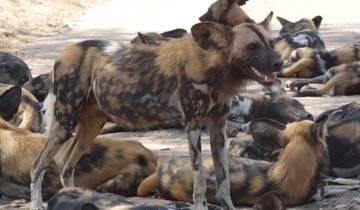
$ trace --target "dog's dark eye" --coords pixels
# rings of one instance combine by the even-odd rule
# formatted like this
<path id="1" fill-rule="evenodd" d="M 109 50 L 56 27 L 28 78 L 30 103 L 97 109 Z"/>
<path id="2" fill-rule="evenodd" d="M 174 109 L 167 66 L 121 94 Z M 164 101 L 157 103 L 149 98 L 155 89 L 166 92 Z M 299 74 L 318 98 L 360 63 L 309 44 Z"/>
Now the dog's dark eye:
<path id="1" fill-rule="evenodd" d="M 251 43 L 246 47 L 250 50 L 255 50 L 259 49 L 259 45 L 256 43 Z"/>

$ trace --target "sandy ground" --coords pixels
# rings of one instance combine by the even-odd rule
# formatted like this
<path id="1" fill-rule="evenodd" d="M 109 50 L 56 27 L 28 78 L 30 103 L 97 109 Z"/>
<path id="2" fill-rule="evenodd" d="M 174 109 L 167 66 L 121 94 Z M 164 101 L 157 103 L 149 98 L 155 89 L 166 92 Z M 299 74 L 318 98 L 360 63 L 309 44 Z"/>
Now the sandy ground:
<path id="1" fill-rule="evenodd" d="M 103 39 L 127 42 L 138 31 L 163 31 L 180 27 L 189 30 L 192 24 L 196 23 L 198 17 L 206 11 L 212 0 L 189 0 L 177 1 L 155 0 L 151 1 L 147 0 L 113 0 L 103 4 L 95 6 L 87 10 L 83 15 L 76 19 L 77 15 L 81 14 L 83 10 L 87 5 L 80 7 L 73 6 L 75 11 L 68 17 L 57 23 L 57 27 L 49 27 L 45 30 L 39 30 L 40 36 L 31 36 L 26 45 L 22 41 L 20 46 L 8 46 L 9 50 L 21 55 L 29 65 L 34 75 L 49 72 L 52 68 L 54 59 L 61 50 L 70 43 L 86 39 Z M 250 0 L 244 8 L 252 18 L 258 21 L 262 20 L 271 10 L 277 15 L 293 20 L 304 17 L 323 16 L 323 24 L 320 31 L 324 38 L 329 49 L 337 47 L 343 44 L 360 40 L 360 17 L 358 10 L 360 3 L 356 0 L 331 1 L 325 0 L 312 1 L 308 0 Z M 117 133 L 109 135 L 116 138 L 138 140 L 148 147 L 162 154 L 171 155 L 187 155 L 187 144 L 184 132 L 177 130 L 162 130 L 163 131 Z M 360 192 L 355 191 L 319 202 L 297 207 L 293 209 L 360 209 L 360 204 L 358 200 Z M 299 99 L 312 114 L 317 115 L 330 108 L 337 107 L 346 103 L 359 100 L 358 96 L 352 97 L 330 97 L 314 98 L 308 97 Z M 203 133 L 204 153 L 209 153 L 208 135 Z M 259 86 L 253 84 L 248 90 L 252 92 L 258 92 Z M 275 19 L 272 24 L 275 30 L 280 27 Z M 15 30 L 14 41 L 22 34 Z M 42 6 L 38 4 L 35 8 L 42 12 Z M 0 42 L 9 38 L 0 36 Z M 37 30 L 33 30 L 34 35 Z M 67 29 L 62 30 L 63 26 Z M 161 202 L 157 200 L 152 202 Z M 55 28 L 52 32 L 51 28 Z"/>

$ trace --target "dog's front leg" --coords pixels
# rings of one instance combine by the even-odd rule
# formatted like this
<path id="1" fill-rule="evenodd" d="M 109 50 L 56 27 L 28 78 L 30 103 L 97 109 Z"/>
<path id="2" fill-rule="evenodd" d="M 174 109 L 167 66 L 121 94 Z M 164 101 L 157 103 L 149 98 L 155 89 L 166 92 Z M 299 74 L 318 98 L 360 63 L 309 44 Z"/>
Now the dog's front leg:
<path id="1" fill-rule="evenodd" d="M 228 164 L 227 156 L 226 134 L 226 123 L 228 115 L 230 108 L 229 104 L 226 103 L 222 104 L 217 104 L 213 106 L 209 112 L 208 117 L 208 128 L 210 136 L 211 151 L 212 153 L 215 170 L 217 186 L 217 198 L 224 210 L 231 210 L 235 209 L 232 203 L 230 195 L 230 186 Z"/>
<path id="2" fill-rule="evenodd" d="M 201 152 L 201 127 L 198 125 L 188 125 L 187 128 L 188 140 L 189 152 L 192 165 L 193 173 L 193 194 L 194 210 L 207 210 L 207 206 L 206 191 L 207 187 L 206 185 L 206 181 L 203 170 Z"/>

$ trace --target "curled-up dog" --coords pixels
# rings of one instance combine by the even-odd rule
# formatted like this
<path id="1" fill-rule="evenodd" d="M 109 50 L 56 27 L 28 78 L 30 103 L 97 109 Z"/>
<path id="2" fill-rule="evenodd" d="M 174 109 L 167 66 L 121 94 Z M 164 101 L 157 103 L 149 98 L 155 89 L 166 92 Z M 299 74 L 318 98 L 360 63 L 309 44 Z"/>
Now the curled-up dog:
<path id="1" fill-rule="evenodd" d="M 303 47 L 307 47 L 321 50 L 325 50 L 325 44 L 319 33 L 320 23 L 321 25 L 322 18 L 321 16 L 317 16 L 312 19 L 302 18 L 300 21 L 292 22 L 281 17 L 277 17 L 282 26 L 280 30 L 279 35 L 275 40 L 275 48 L 277 52 L 281 55 L 281 57 L 285 64 L 288 63 L 288 60 L 292 51 L 298 48 Z"/>
<path id="2" fill-rule="evenodd" d="M 360 175 L 360 133 L 359 129 L 360 117 L 360 103 L 350 103 L 338 108 L 332 109 L 323 113 L 318 117 L 329 117 L 326 123 L 328 132 L 325 136 L 326 143 L 328 148 L 330 163 L 330 175 L 346 178 L 351 177 L 355 177 Z M 231 154 L 246 156 L 255 159 L 271 161 L 276 161 L 284 145 L 284 139 L 278 134 L 285 125 L 275 121 L 265 120 L 257 120 L 250 124 L 250 129 L 252 136 L 246 136 L 230 142 Z M 262 125 L 262 130 L 253 130 L 256 128 L 260 128 L 255 124 Z"/>
<path id="3" fill-rule="evenodd" d="M 248 159 L 239 157 L 229 156 L 231 195 L 233 201 L 235 205 L 253 205 L 261 196 L 270 191 L 277 191 L 284 199 L 285 205 L 295 205 L 305 203 L 322 185 L 323 176 L 327 173 L 328 161 L 328 152 L 324 137 L 326 133 L 326 116 L 318 119 L 314 122 L 308 120 L 291 123 L 279 130 L 275 135 L 281 135 L 284 149 L 276 163 Z M 193 188 L 191 176 L 191 165 L 188 160 L 179 158 L 160 158 L 157 167 L 156 172 L 144 180 L 140 185 L 138 189 L 138 195 L 145 196 L 157 193 L 160 197 L 168 199 L 190 202 Z M 208 157 L 204 159 L 204 171 L 207 178 L 208 190 L 207 196 L 209 201 L 216 203 L 215 194 L 215 169 L 211 158 Z M 264 124 L 257 124 L 256 132 L 262 132 Z"/>
<path id="4" fill-rule="evenodd" d="M 107 192 L 120 194 L 126 196 L 132 196 L 136 195 L 136 190 L 141 181 L 146 177 L 155 171 L 158 156 L 146 148 L 140 143 L 132 141 L 121 141 L 108 138 L 97 138 L 95 141 L 81 158 L 75 167 L 74 178 L 75 183 L 79 186 L 95 189 L 101 192 Z M 31 132 L 25 129 L 16 127 L 5 121 L 4 119 L 10 119 L 16 113 L 21 101 L 21 88 L 16 86 L 8 89 L 0 95 L 0 151 L 1 155 L 0 166 L 2 172 L 0 176 L 0 193 L 12 198 L 30 198 L 30 177 L 31 163 L 44 146 L 46 142 L 46 137 L 41 134 Z M 75 142 L 71 140 L 64 144 L 55 157 L 44 177 L 43 193 L 44 197 L 48 198 L 62 188 L 58 175 L 64 163 L 62 157 L 66 154 L 67 148 L 73 146 Z"/>
<path id="5" fill-rule="evenodd" d="M 36 99 L 30 92 L 23 88 L 19 91 L 21 92 L 21 98 L 19 107 L 17 112 L 15 115 L 11 115 L 11 118 L 3 117 L 7 120 L 12 124 L 17 126 L 21 128 L 29 130 L 33 132 L 44 132 L 43 119 L 42 108 L 40 103 Z M 6 93 L 6 91 L 12 88 L 15 88 L 14 85 L 0 84 L 0 94 Z M 9 100 L 9 107 L 12 102 L 13 101 Z"/>
<path id="6" fill-rule="evenodd" d="M 201 129 L 206 122 L 209 130 L 214 163 L 216 169 L 218 199 L 224 209 L 234 209 L 231 201 L 226 152 L 225 133 L 226 121 L 230 108 L 232 97 L 251 80 L 267 85 L 271 84 L 277 79 L 273 73 L 281 68 L 282 62 L 270 44 L 272 40 L 269 25 L 272 16 L 268 16 L 261 25 L 248 23 L 233 27 L 210 22 L 197 23 L 193 26 L 190 34 L 178 39 L 162 42 L 160 46 L 138 45 L 127 46 L 100 40 L 90 40 L 70 45 L 58 57 L 54 66 L 54 83 L 47 99 L 53 102 L 48 112 L 50 128 L 48 142 L 33 163 L 32 178 L 32 209 L 42 208 L 41 187 L 43 176 L 50 162 L 59 149 L 72 135 L 76 127 L 74 145 L 64 158 L 66 163 L 61 174 L 62 186 L 74 186 L 73 177 L 75 165 L 100 132 L 105 122 L 110 119 L 117 124 L 136 129 L 176 119 L 176 116 L 183 116 L 188 136 L 191 161 L 194 171 L 194 200 L 195 208 L 201 210 L 206 209 L 206 184 L 203 175 L 201 155 Z"/>
<path id="7" fill-rule="evenodd" d="M 26 82 L 32 78 L 32 76 L 28 66 L 22 59 L 9 53 L 4 52 L 0 52 L 0 83 L 16 85 L 22 85 Z"/>
<path id="8" fill-rule="evenodd" d="M 308 79 L 296 79 L 288 82 L 287 85 L 290 89 L 297 89 L 298 91 L 297 96 L 317 96 L 330 95 L 334 96 L 349 95 L 360 95 L 360 62 L 354 62 L 349 64 L 344 64 L 330 68 L 325 74 L 314 78 Z M 319 83 L 324 85 L 318 88 L 313 88 L 307 85 L 315 84 L 319 84 Z"/>
<path id="9" fill-rule="evenodd" d="M 299 48 L 293 51 L 290 56 L 289 61 L 282 70 L 280 74 L 285 77 L 292 77 L 294 76 L 302 78 L 310 78 L 325 74 L 329 68 L 343 64 L 349 64 L 356 61 L 360 61 L 359 51 L 360 49 L 360 43 L 354 43 L 352 44 L 345 45 L 333 50 L 321 50 L 310 48 Z"/>
<path id="10" fill-rule="evenodd" d="M 308 112 L 306 111 L 304 107 L 299 101 L 292 97 L 288 96 L 284 94 L 271 96 L 265 95 L 260 95 L 252 97 L 246 96 L 234 96 L 228 120 L 228 125 L 227 132 L 229 136 L 234 137 L 237 130 L 238 131 L 243 131 L 242 126 L 247 123 L 258 118 L 266 118 L 273 119 L 282 123 L 286 124 L 292 122 L 308 119 L 312 120 L 313 116 Z"/>

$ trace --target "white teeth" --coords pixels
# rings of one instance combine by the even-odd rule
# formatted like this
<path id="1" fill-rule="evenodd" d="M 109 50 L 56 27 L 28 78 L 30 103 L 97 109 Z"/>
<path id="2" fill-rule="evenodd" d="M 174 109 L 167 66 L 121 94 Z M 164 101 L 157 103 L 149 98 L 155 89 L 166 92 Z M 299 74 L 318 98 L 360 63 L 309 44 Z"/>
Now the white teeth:
<path id="1" fill-rule="evenodd" d="M 265 78 L 265 75 L 264 75 L 258 71 L 258 70 L 253 67 L 251 67 L 252 71 L 256 73 L 258 77 L 259 76 L 261 78 Z"/>

